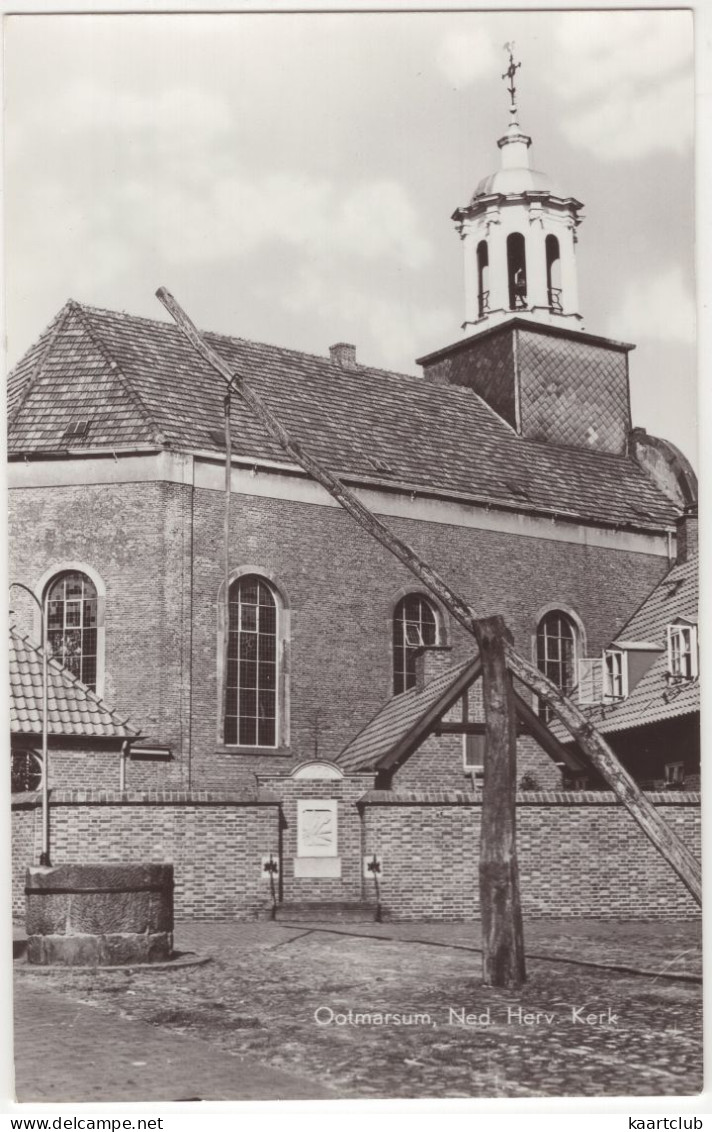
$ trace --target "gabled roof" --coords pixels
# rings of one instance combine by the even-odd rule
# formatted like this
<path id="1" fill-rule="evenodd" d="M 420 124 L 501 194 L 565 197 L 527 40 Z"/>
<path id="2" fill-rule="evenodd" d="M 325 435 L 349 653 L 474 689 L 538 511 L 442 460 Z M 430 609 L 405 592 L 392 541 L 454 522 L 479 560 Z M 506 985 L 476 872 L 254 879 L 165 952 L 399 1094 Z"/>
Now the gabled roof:
<path id="1" fill-rule="evenodd" d="M 137 738 L 140 732 L 107 706 L 99 697 L 55 660 L 48 661 L 48 733 L 52 736 L 68 736 L 125 739 Z M 42 729 L 42 650 L 34 645 L 14 627 L 10 627 L 10 729 L 13 734 L 41 735 Z"/>
<path id="2" fill-rule="evenodd" d="M 605 734 L 647 725 L 698 712 L 700 707 L 699 683 L 698 679 L 675 682 L 668 680 L 667 626 L 681 619 L 696 624 L 698 605 L 698 556 L 694 555 L 687 561 L 673 567 L 651 593 L 619 635 L 619 640 L 633 644 L 637 642 L 649 642 L 660 647 L 660 654 L 626 699 L 615 705 L 606 705 L 597 709 L 590 717 L 597 728 Z"/>
<path id="3" fill-rule="evenodd" d="M 433 726 L 453 705 L 462 694 L 479 676 L 480 664 L 478 655 L 440 673 L 421 689 L 413 688 L 392 698 L 345 748 L 335 760 L 345 771 L 352 772 L 393 766 L 412 753 L 428 735 Z"/>
<path id="4" fill-rule="evenodd" d="M 522 438 L 471 389 L 364 366 L 349 370 L 326 358 L 210 333 L 206 340 L 254 387 L 302 446 L 336 474 L 363 482 L 378 482 L 502 507 L 651 530 L 671 526 L 678 511 L 632 457 L 556 446 Z M 190 451 L 221 452 L 224 382 L 194 351 L 173 324 L 69 303 L 37 344 L 10 375 L 9 452 L 12 456 L 152 445 Z M 237 398 L 233 398 L 233 450 L 237 458 L 286 462 L 285 454 Z M 68 437 L 68 428 L 79 420 L 89 421 L 86 435 Z"/>

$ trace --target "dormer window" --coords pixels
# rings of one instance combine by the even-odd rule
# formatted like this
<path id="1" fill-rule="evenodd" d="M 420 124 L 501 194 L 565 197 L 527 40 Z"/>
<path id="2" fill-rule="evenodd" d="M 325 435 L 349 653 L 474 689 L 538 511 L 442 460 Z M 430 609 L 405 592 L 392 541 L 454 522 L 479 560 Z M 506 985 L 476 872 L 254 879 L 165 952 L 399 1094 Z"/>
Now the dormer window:
<path id="1" fill-rule="evenodd" d="M 696 678 L 698 674 L 697 645 L 697 627 L 689 622 L 681 621 L 668 626 L 667 632 L 668 638 L 668 673 L 670 678 L 674 680 L 691 680 Z"/>
<path id="2" fill-rule="evenodd" d="M 626 698 L 628 694 L 628 657 L 624 651 L 613 649 L 603 651 L 603 671 L 604 681 L 603 696 L 604 702 L 618 701 Z"/>

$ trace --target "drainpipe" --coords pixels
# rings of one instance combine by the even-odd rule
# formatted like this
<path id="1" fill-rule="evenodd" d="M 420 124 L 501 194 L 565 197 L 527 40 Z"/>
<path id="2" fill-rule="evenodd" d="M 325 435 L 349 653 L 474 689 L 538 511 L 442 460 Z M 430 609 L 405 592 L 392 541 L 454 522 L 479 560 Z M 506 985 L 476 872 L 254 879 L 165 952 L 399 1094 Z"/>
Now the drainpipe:
<path id="1" fill-rule="evenodd" d="M 125 740 L 122 745 L 120 754 L 119 773 L 119 789 L 120 793 L 124 793 L 126 788 L 126 764 L 129 753 L 130 744 L 129 740 Z"/>

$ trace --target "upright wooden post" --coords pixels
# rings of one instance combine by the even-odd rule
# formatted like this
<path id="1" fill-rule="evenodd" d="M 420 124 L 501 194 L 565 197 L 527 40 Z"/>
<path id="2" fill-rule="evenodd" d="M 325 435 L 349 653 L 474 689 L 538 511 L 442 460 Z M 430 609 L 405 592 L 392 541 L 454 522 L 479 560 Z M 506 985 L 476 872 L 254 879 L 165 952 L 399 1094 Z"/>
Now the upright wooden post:
<path id="1" fill-rule="evenodd" d="M 485 726 L 485 749 L 479 869 L 484 983 L 492 986 L 516 988 L 526 979 L 523 931 L 516 850 L 516 718 L 513 688 L 506 660 L 505 644 L 512 641 L 503 619 L 496 616 L 476 621 L 475 626 L 482 667 Z"/>

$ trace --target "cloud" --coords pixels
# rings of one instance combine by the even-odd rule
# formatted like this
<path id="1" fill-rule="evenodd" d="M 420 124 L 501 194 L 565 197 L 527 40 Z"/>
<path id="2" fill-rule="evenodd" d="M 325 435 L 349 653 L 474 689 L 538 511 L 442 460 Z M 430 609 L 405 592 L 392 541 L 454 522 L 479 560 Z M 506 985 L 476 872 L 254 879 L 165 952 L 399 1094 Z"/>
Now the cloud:
<path id="1" fill-rule="evenodd" d="M 502 58 L 502 51 L 496 51 L 490 36 L 483 28 L 466 32 L 452 32 L 447 34 L 441 42 L 437 52 L 437 65 L 448 81 L 456 88 L 468 86 L 482 78 L 489 78 L 496 73 Z"/>
<path id="2" fill-rule="evenodd" d="M 227 132 L 234 123 L 234 115 L 226 99 L 206 90 L 193 86 L 174 86 L 144 94 L 114 89 L 86 81 L 77 80 L 69 84 L 60 98 L 43 105 L 35 112 L 42 115 L 43 123 L 67 135 L 74 134 L 93 129 L 122 133 L 143 132 L 192 132 L 198 130 L 210 136 Z"/>
<path id="3" fill-rule="evenodd" d="M 256 157 L 234 120 L 241 118 L 223 99 L 193 87 L 171 87 L 155 95 L 117 92 L 100 83 L 75 82 L 49 106 L 46 115 L 31 125 L 36 150 L 54 173 L 54 188 L 41 176 L 25 175 L 20 215 L 33 221 L 24 238 L 38 245 L 36 229 L 44 227 L 52 242 L 74 243 L 83 256 L 99 262 L 106 251 L 106 262 L 148 249 L 166 263 L 176 264 L 248 257 L 267 245 L 297 250 L 311 256 L 396 264 L 417 271 L 430 261 L 432 248 L 408 189 L 392 176 L 343 182 L 296 168 L 282 168 L 279 154 L 268 152 Z M 62 216 L 60 186 L 63 181 L 72 216 Z"/>
<path id="4" fill-rule="evenodd" d="M 338 287 L 332 286 L 329 276 L 320 265 L 309 265 L 298 273 L 282 293 L 281 300 L 286 309 L 299 312 L 319 310 L 321 319 L 336 328 L 339 336 L 358 343 L 359 360 L 367 362 L 369 353 L 379 358 L 379 364 L 401 371 L 412 370 L 412 358 L 451 336 L 454 328 L 452 311 L 446 307 L 420 306 L 405 299 L 402 303 L 393 298 L 393 290 L 377 292 L 378 281 L 373 280 L 370 286 L 341 280 Z M 364 342 L 359 338 L 365 330 L 369 340 Z"/>
<path id="5" fill-rule="evenodd" d="M 685 153 L 693 137 L 693 67 L 692 24 L 689 12 L 654 11 L 638 12 L 613 11 L 604 13 L 582 12 L 563 14 L 557 23 L 551 67 L 542 73 L 545 81 L 556 91 L 564 109 L 563 130 L 570 143 L 583 148 L 605 160 L 637 160 L 659 151 Z"/>
<path id="6" fill-rule="evenodd" d="M 694 301 L 687 287 L 680 268 L 672 267 L 663 274 L 651 279 L 639 279 L 628 282 L 620 300 L 614 307 L 615 313 L 610 316 L 608 333 L 612 336 L 620 336 L 622 332 L 634 340 L 651 340 L 681 344 L 689 344 L 695 341 L 696 315 Z"/>
<path id="7" fill-rule="evenodd" d="M 392 179 L 370 180 L 345 190 L 331 182 L 294 171 L 249 176 L 246 172 L 206 180 L 199 187 L 169 180 L 159 188 L 154 181 L 143 183 L 135 181 L 117 191 L 116 215 L 134 239 L 156 246 L 167 263 L 252 255 L 264 244 L 299 250 L 314 258 L 343 258 L 371 262 L 383 260 L 416 270 L 427 264 L 432 252 L 430 243 L 421 233 L 419 216 L 405 189 Z"/>

